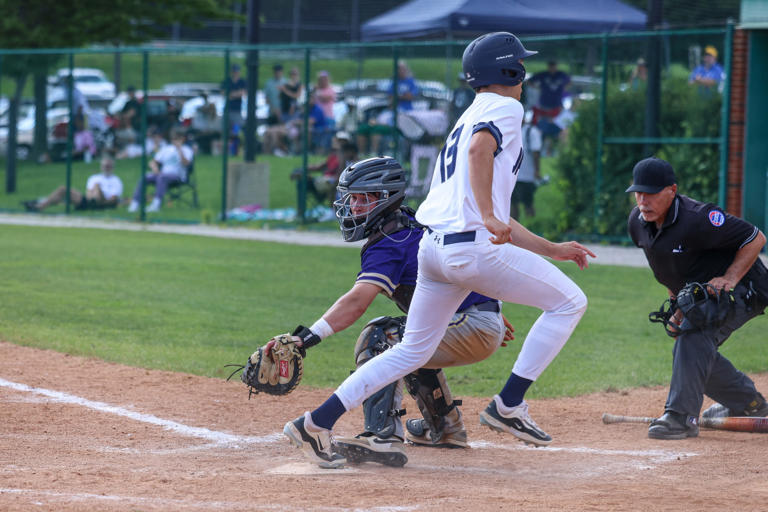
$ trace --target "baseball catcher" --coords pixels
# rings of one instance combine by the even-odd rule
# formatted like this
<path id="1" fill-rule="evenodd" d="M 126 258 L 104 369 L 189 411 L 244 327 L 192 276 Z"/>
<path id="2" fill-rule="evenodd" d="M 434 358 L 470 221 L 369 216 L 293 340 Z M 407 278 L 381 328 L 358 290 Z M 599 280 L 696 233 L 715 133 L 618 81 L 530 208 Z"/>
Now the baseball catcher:
<path id="1" fill-rule="evenodd" d="M 309 413 L 286 426 L 285 433 L 297 446 L 310 444 L 312 448 L 305 451 L 310 459 L 323 467 L 339 467 L 346 462 L 372 462 L 393 466 L 403 466 L 407 461 L 403 441 L 434 447 L 467 447 L 467 437 L 458 400 L 454 399 L 441 367 L 469 364 L 487 358 L 505 341 L 513 338 L 511 325 L 502 317 L 500 302 L 472 292 L 458 309 L 440 347 L 425 367 L 384 387 L 363 402 L 364 430 L 355 437 L 336 439 L 335 443 L 301 443 L 316 434 L 319 428 Z M 340 176 L 338 187 L 339 197 L 334 206 L 344 240 L 349 242 L 367 240 L 361 251 L 361 268 L 353 287 L 338 299 L 318 320 L 308 327 L 300 325 L 292 332 L 291 339 L 300 351 L 310 349 L 329 336 L 350 326 L 363 315 L 375 298 L 381 294 L 393 301 L 403 313 L 407 313 L 416 283 L 418 245 L 425 231 L 413 218 L 413 210 L 403 205 L 406 185 L 405 172 L 397 161 L 388 157 L 377 157 L 355 163 L 346 168 Z M 386 317 L 370 319 L 359 336 L 354 349 L 355 364 L 358 368 L 384 352 L 397 346 L 403 335 L 405 316 Z M 401 401 L 404 386 L 415 399 L 422 414 L 421 418 L 408 420 L 405 430 L 401 418 L 404 413 Z"/>

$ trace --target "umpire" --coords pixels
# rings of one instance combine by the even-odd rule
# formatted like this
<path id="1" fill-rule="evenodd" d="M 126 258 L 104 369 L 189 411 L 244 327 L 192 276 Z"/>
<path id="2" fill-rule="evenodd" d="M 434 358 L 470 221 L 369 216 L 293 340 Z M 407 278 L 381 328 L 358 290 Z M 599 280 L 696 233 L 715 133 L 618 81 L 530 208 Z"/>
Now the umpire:
<path id="1" fill-rule="evenodd" d="M 729 214 L 713 204 L 700 202 L 677 193 L 676 180 L 672 166 L 664 160 L 652 157 L 639 161 L 633 169 L 633 184 L 625 191 L 634 193 L 637 205 L 629 214 L 628 229 L 633 242 L 643 250 L 656 279 L 667 288 L 672 302 L 687 283 L 705 283 L 711 302 L 729 308 L 725 321 L 696 325 L 678 309 L 673 308 L 674 314 L 669 324 L 675 334 L 672 377 L 663 416 L 651 423 L 648 434 L 651 439 L 681 439 L 698 436 L 698 418 L 704 394 L 719 402 L 703 412 L 703 416 L 768 416 L 768 405 L 750 378 L 738 370 L 718 351 L 718 347 L 737 329 L 749 320 L 761 314 L 768 303 L 768 272 L 758 256 L 766 241 L 765 235 L 753 225 Z"/>

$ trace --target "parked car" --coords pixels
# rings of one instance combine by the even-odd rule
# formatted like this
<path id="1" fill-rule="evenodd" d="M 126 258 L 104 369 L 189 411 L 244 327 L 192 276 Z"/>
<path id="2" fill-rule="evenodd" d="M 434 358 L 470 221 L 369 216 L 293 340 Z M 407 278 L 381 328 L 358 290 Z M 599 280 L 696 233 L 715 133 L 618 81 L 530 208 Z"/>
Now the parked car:
<path id="1" fill-rule="evenodd" d="M 215 94 L 220 93 L 220 84 L 215 83 L 193 82 L 181 82 L 179 83 L 168 83 L 163 86 L 162 90 L 168 94 L 177 95 L 182 95 L 192 97 L 205 93 L 206 94 Z"/>
<path id="2" fill-rule="evenodd" d="M 190 126 L 194 117 L 197 108 L 203 105 L 203 100 L 202 96 L 197 96 L 187 100 L 183 103 L 179 117 L 179 121 L 186 126 Z M 262 125 L 268 117 L 269 111 L 263 91 L 258 91 L 256 96 L 257 104 L 256 115 Z M 218 118 L 220 119 L 223 114 L 224 106 L 224 96 L 220 94 L 209 94 L 208 100 L 215 105 Z M 241 116 L 245 119 L 247 115 L 247 97 L 242 101 Z"/>
<path id="3" fill-rule="evenodd" d="M 108 80 L 104 72 L 99 69 L 93 68 L 73 68 L 72 73 L 76 87 L 82 92 L 89 101 L 94 100 L 110 100 L 115 97 L 116 91 L 114 83 Z M 62 68 L 57 71 L 56 75 L 49 77 L 49 84 L 53 86 L 48 92 L 49 102 L 55 101 L 66 100 L 67 96 L 66 84 L 65 79 L 70 73 L 69 68 Z"/>
<path id="4" fill-rule="evenodd" d="M 25 104 L 20 105 L 19 110 L 17 126 L 17 149 L 16 154 L 18 160 L 26 160 L 30 157 L 34 139 L 35 115 L 35 108 L 34 104 Z M 49 108 L 47 111 L 48 141 L 49 147 L 53 147 L 56 142 L 56 137 L 54 133 L 58 125 L 62 123 L 68 123 L 69 117 L 69 110 L 61 108 Z M 8 139 L 8 112 L 5 112 L 0 118 L 0 154 L 4 155 L 7 154 Z"/>

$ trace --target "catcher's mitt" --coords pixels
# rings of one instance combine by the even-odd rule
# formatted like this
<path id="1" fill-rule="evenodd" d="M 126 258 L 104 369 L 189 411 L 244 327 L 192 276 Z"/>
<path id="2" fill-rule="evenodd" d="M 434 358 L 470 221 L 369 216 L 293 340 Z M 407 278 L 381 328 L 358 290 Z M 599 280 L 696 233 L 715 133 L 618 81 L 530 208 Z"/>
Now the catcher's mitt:
<path id="1" fill-rule="evenodd" d="M 265 346 L 261 347 L 250 356 L 241 374 L 241 379 L 249 388 L 249 396 L 261 392 L 276 395 L 284 395 L 293 391 L 298 385 L 303 375 L 303 350 L 297 346 L 291 335 L 286 333 L 274 337 Z"/>

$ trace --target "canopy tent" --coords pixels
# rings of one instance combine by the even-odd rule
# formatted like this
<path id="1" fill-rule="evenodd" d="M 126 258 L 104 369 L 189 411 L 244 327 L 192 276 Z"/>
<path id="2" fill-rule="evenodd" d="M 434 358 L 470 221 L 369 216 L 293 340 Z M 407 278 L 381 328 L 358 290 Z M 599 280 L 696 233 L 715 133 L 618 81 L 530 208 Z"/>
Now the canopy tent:
<path id="1" fill-rule="evenodd" d="M 624 30 L 643 30 L 647 21 L 645 13 L 618 0 L 412 0 L 364 23 L 361 29 L 361 38 L 365 41 L 373 41 L 414 38 L 472 37 L 489 31 L 507 31 L 517 34 L 555 34 L 609 32 Z"/>

